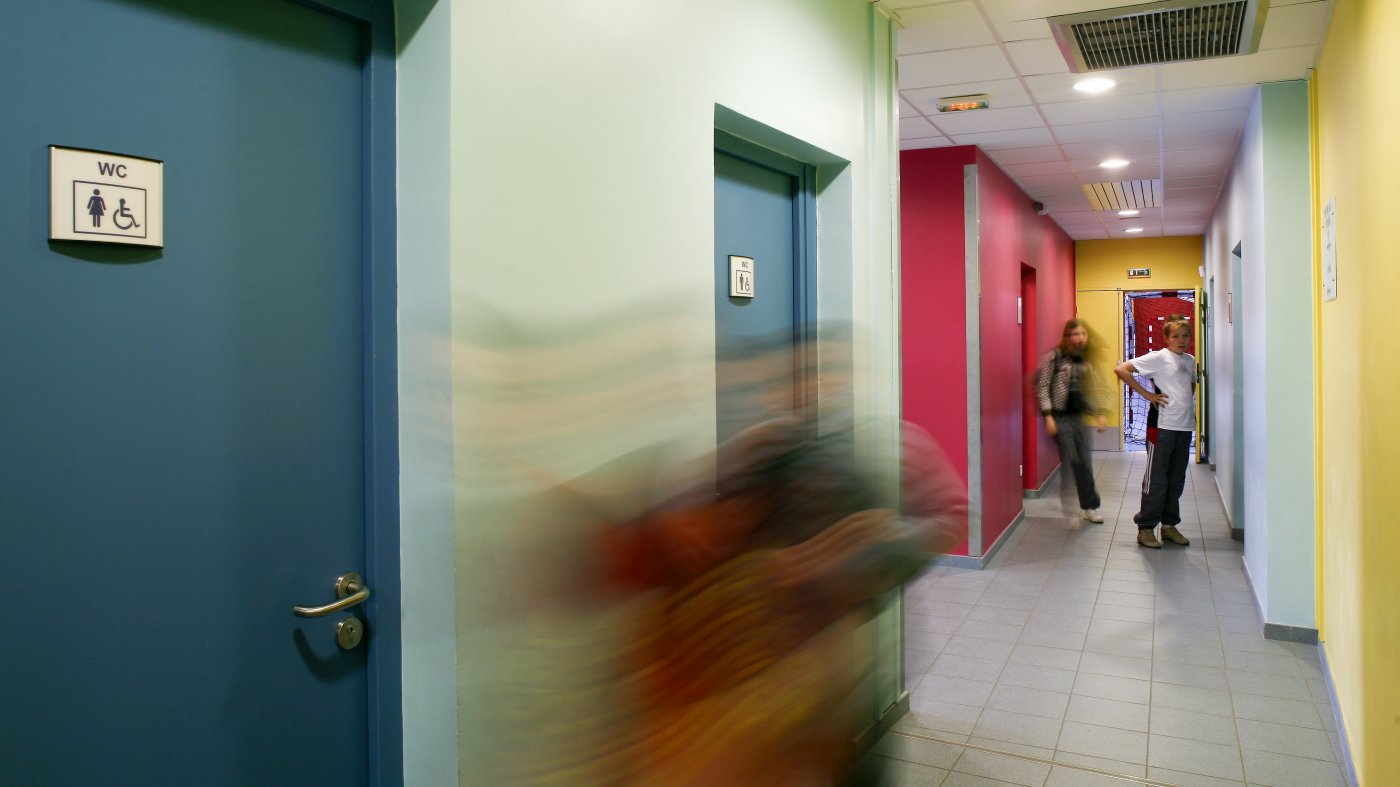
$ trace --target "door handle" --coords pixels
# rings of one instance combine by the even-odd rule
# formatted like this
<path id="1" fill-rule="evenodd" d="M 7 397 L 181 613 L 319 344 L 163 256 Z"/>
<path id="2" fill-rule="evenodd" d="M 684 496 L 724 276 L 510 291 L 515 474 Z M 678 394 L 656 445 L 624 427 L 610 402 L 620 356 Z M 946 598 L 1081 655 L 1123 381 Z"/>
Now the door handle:
<path id="1" fill-rule="evenodd" d="M 348 572 L 338 577 L 335 584 L 335 592 L 339 600 L 323 606 L 315 607 L 294 606 L 292 611 L 295 616 L 310 618 L 327 616 L 361 603 L 370 598 L 371 592 L 357 573 Z"/>

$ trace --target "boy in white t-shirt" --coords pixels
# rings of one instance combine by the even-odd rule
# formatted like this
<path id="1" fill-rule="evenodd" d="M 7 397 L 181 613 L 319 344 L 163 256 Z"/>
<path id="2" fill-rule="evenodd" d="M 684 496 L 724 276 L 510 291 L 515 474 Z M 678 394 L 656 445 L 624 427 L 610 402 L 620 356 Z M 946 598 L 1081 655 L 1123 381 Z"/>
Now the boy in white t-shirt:
<path id="1" fill-rule="evenodd" d="M 1133 517 L 1139 528 L 1138 542 L 1141 546 L 1157 549 L 1163 546 L 1153 533 L 1158 524 L 1162 524 L 1162 539 L 1184 546 L 1191 542 L 1175 527 L 1181 522 L 1179 502 L 1184 486 L 1192 434 L 1195 427 L 1194 396 L 1196 365 L 1194 357 L 1185 352 L 1190 340 L 1191 326 L 1186 317 L 1172 316 L 1163 325 L 1167 348 L 1150 352 L 1119 365 L 1114 372 L 1126 384 L 1158 408 L 1155 445 L 1149 444 L 1149 469 L 1140 511 Z M 1158 392 L 1149 391 L 1134 379 L 1134 373 L 1151 379 Z"/>

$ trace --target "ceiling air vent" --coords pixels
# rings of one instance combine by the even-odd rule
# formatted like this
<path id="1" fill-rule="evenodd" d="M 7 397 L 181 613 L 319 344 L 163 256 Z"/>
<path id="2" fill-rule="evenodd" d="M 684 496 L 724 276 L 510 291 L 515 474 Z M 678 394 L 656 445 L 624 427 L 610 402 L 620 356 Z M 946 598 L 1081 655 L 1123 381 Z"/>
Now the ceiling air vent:
<path id="1" fill-rule="evenodd" d="M 1161 179 L 1085 184 L 1081 187 L 1095 210 L 1104 211 L 1160 207 L 1163 189 Z"/>
<path id="2" fill-rule="evenodd" d="M 1057 41 L 1071 68 L 1076 73 L 1249 54 L 1257 51 L 1269 0 L 1168 0 L 1140 5 L 1058 16 L 1048 18 Z"/>

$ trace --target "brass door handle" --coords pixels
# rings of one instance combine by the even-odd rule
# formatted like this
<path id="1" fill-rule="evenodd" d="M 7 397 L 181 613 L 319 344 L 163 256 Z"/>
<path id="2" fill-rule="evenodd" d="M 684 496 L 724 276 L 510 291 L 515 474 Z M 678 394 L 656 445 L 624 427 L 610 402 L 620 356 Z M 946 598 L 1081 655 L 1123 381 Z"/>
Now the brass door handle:
<path id="1" fill-rule="evenodd" d="M 349 572 L 337 578 L 335 585 L 335 592 L 339 600 L 323 606 L 315 607 L 294 606 L 292 611 L 295 616 L 310 618 L 327 616 L 361 603 L 370 598 L 371 592 L 357 573 Z"/>

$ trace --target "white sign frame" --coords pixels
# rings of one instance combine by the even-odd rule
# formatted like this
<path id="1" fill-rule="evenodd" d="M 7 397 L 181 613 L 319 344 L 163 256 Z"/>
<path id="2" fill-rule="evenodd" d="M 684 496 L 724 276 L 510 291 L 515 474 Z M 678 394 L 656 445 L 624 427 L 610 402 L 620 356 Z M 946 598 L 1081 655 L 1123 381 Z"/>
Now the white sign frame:
<path id="1" fill-rule="evenodd" d="M 754 298 L 756 293 L 756 281 L 755 262 L 753 258 L 735 255 L 729 255 L 730 279 L 730 297 Z"/>
<path id="2" fill-rule="evenodd" d="M 56 240 L 163 248 L 163 161 L 148 158 L 92 149 L 50 145 L 50 240 Z"/>
<path id="3" fill-rule="evenodd" d="M 1324 205 L 1322 216 L 1322 293 L 1324 301 L 1331 301 L 1337 299 L 1336 219 L 1335 212 L 1335 196 Z"/>

